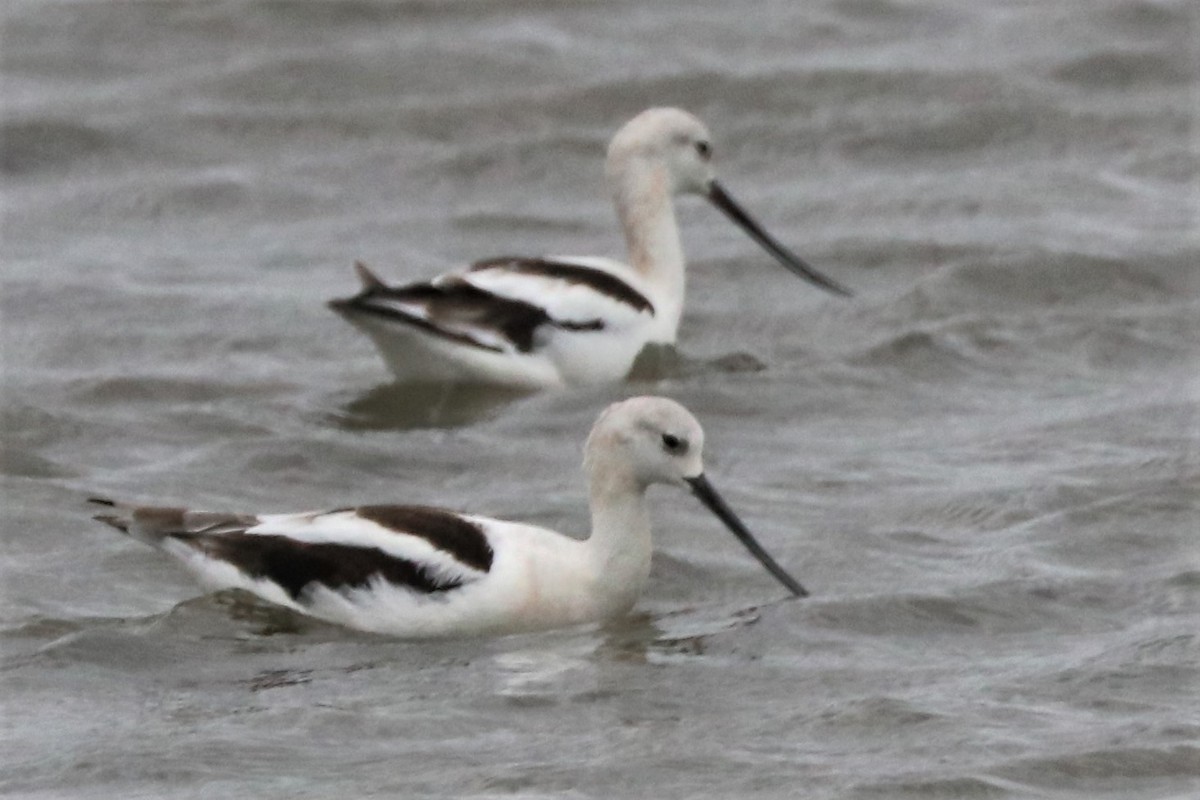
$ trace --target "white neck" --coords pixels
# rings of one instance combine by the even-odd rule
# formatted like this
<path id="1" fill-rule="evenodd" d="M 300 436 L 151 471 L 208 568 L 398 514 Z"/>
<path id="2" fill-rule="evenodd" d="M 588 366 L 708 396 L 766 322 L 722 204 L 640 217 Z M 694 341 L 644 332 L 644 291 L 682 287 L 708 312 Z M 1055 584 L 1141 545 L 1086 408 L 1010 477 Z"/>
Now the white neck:
<path id="1" fill-rule="evenodd" d="M 610 171 L 609 179 L 613 189 L 616 209 L 625 237 L 631 266 L 644 280 L 652 294 L 651 300 L 655 306 L 656 328 L 663 341 L 674 342 L 682 312 L 685 288 L 685 261 L 673 203 L 673 191 L 666 167 L 634 159 L 617 166 Z"/>
<path id="2" fill-rule="evenodd" d="M 600 592 L 596 596 L 604 616 L 624 613 L 632 607 L 649 577 L 652 548 L 649 516 L 645 500 L 645 487 L 636 480 L 627 466 L 608 462 L 592 465 L 589 502 L 592 518 L 592 531 L 586 545 Z"/>

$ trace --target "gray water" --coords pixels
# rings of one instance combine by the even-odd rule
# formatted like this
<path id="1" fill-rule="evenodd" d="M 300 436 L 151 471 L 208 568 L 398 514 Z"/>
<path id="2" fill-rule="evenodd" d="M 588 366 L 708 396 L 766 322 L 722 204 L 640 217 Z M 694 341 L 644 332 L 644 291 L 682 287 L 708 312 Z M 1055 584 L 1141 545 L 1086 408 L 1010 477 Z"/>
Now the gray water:
<path id="1" fill-rule="evenodd" d="M 1191 2 L 727 2 L 666 2 L 136 3 L 9 0 L 3 10 L 3 306 L 2 795 L 29 798 L 622 797 L 679 798 L 1184 798 L 1200 793 L 1200 281 L 1197 9 Z M 688 495 L 655 490 L 656 552 L 652 582 L 635 615 L 614 625 L 516 637 L 417 644 L 356 634 L 223 594 L 204 596 L 173 563 L 89 520 L 88 494 L 229 510 L 295 510 L 365 502 L 424 502 L 586 532 L 579 445 L 600 407 L 630 393 L 664 393 L 687 404 L 709 430 L 708 473 L 775 556 L 814 593 L 794 603 Z M 722 180 L 784 241 L 858 295 L 842 301 L 795 281 L 704 203 L 681 203 L 691 286 L 678 357 L 627 386 L 514 397 L 410 392 L 393 386 L 372 347 L 322 305 L 356 288 L 350 264 L 361 258 L 391 280 L 424 278 L 476 258 L 508 253 L 622 254 L 602 181 L 602 147 L 618 125 L 650 104 L 683 105 L 711 126 Z"/>

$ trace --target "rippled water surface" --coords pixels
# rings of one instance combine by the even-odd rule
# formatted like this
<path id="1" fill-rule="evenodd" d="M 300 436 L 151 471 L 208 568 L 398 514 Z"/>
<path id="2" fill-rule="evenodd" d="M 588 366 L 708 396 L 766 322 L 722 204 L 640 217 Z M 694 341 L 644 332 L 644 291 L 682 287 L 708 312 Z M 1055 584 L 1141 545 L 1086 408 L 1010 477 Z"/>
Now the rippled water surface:
<path id="1" fill-rule="evenodd" d="M 0 558 L 5 797 L 121 797 L 1188 798 L 1200 791 L 1200 414 L 1200 238 L 1197 233 L 1197 11 L 1191 2 L 763 2 L 257 2 L 135 3 L 10 0 L 3 17 L 3 550 Z M 609 626 L 499 639 L 415 644 L 355 634 L 224 594 L 204 596 L 172 563 L 88 519 L 88 493 L 233 510 L 289 510 L 375 501 L 427 502 L 586 532 L 579 444 L 602 405 L 632 392 L 668 394 L 689 405 L 709 430 L 709 473 L 770 549 L 815 595 L 792 603 L 689 496 L 657 489 L 654 579 L 635 616 Z M 618 124 L 650 104 L 684 105 L 712 127 L 722 179 L 782 239 L 858 294 L 847 302 L 791 279 L 709 207 L 680 204 L 691 282 L 679 353 L 648 366 L 633 385 L 520 398 L 393 387 L 372 347 L 322 305 L 356 287 L 350 264 L 359 257 L 393 281 L 427 276 L 473 259 L 504 253 L 620 254 L 620 238 L 602 186 L 602 148 Z"/>

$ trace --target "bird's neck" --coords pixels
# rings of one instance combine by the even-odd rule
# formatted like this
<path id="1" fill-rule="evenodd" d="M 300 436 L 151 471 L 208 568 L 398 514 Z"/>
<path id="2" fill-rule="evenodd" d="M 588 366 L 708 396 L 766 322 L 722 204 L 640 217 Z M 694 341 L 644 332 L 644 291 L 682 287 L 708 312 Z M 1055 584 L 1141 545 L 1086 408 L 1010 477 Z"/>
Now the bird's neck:
<path id="1" fill-rule="evenodd" d="M 593 470 L 590 483 L 591 534 L 586 543 L 592 568 L 606 606 L 605 615 L 624 613 L 632 607 L 649 577 L 652 548 L 650 521 L 645 499 L 645 486 L 636 480 L 627 468 L 604 465 L 615 468 Z"/>
<path id="2" fill-rule="evenodd" d="M 669 341 L 673 343 L 682 311 L 685 288 L 685 261 L 674 206 L 672 188 L 665 166 L 647 166 L 635 161 L 610 176 L 618 216 L 625 236 L 630 264 L 641 277 L 653 295 L 651 299 L 655 306 L 656 319 L 663 330 L 669 331 Z"/>

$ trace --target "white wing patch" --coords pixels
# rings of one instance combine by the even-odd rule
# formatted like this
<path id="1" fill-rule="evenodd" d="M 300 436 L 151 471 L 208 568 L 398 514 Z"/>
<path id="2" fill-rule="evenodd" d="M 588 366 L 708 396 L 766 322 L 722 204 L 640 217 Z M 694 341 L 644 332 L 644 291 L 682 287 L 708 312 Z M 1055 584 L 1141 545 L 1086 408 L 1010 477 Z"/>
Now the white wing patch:
<path id="1" fill-rule="evenodd" d="M 605 330 L 618 329 L 641 322 L 654 315 L 654 308 L 636 276 L 620 262 L 599 258 L 554 257 L 546 259 L 495 259 L 480 263 L 461 277 L 472 285 L 492 294 L 538 306 L 555 322 L 584 326 L 599 322 Z"/>
<path id="2" fill-rule="evenodd" d="M 386 527 L 359 514 L 358 508 L 330 512 L 299 514 L 261 515 L 259 524 L 247 530 L 246 534 L 283 536 L 302 543 L 323 543 L 377 549 L 390 556 L 412 562 L 441 579 L 462 582 L 480 578 L 488 571 L 458 557 L 453 553 L 438 547 L 429 540 L 420 535 Z M 486 530 L 481 530 L 481 536 L 486 537 Z"/>

